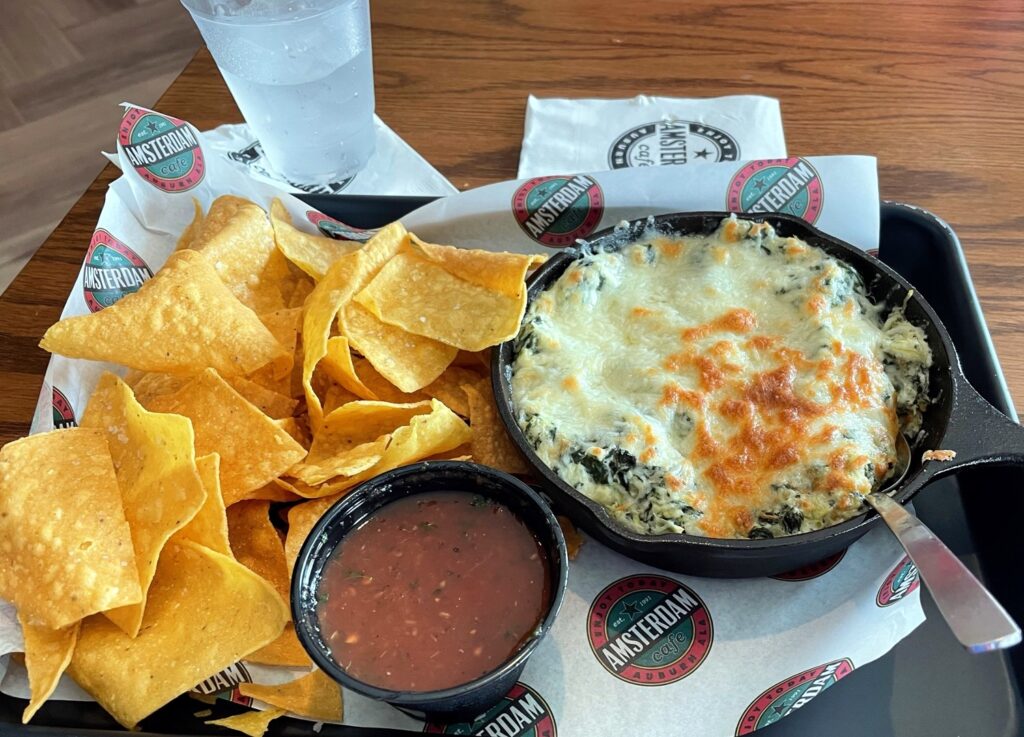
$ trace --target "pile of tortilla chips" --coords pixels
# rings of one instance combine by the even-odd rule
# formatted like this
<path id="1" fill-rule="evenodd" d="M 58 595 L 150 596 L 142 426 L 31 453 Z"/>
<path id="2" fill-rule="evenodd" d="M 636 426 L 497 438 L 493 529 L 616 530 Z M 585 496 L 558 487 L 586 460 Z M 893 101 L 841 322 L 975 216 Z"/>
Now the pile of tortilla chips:
<path id="1" fill-rule="evenodd" d="M 350 489 L 381 472 L 424 459 L 466 458 L 513 472 L 526 470 L 498 421 L 487 378 L 487 348 L 515 336 L 526 305 L 525 275 L 540 258 L 427 244 L 393 223 L 364 245 L 314 236 L 295 229 L 278 201 L 268 214 L 252 202 L 225 195 L 204 215 L 200 210 L 162 269 L 140 289 L 99 312 L 63 320 L 50 328 L 40 344 L 53 353 L 123 365 L 126 375 L 103 374 L 82 417 L 81 426 L 23 438 L 0 449 L 0 596 L 16 605 L 25 634 L 25 660 L 32 691 L 25 722 L 51 694 L 64 670 L 129 729 L 170 700 L 241 659 L 265 664 L 311 667 L 289 621 L 288 594 L 292 566 L 307 533 L 326 509 Z M 285 687 L 250 687 L 251 694 L 276 708 L 236 728 L 260 734 L 270 720 L 284 711 L 322 720 L 341 719 L 340 691 L 315 671 Z"/>

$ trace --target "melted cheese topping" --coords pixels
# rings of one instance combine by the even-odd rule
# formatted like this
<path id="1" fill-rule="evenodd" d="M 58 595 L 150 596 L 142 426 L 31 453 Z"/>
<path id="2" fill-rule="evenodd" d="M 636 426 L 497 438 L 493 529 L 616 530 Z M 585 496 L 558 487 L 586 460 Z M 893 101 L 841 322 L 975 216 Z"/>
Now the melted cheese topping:
<path id="1" fill-rule="evenodd" d="M 541 459 L 569 484 L 607 508 L 626 527 L 645 534 L 684 533 L 714 537 L 763 538 L 803 532 L 834 524 L 861 511 L 864 496 L 888 475 L 896 459 L 894 442 L 897 432 L 917 433 L 926 401 L 931 354 L 923 333 L 894 308 L 883 321 L 881 308 L 870 303 L 856 271 L 800 239 L 778 237 L 770 226 L 729 218 L 710 236 L 667 237 L 656 233 L 621 248 L 597 252 L 584 247 L 578 259 L 530 305 L 516 343 L 511 382 L 517 420 Z"/>

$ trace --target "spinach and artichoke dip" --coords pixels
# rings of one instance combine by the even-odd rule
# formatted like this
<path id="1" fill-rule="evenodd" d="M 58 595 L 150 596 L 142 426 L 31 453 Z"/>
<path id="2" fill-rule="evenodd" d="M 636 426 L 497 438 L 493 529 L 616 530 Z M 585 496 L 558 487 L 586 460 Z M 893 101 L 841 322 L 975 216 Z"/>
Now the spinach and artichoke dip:
<path id="1" fill-rule="evenodd" d="M 922 330 L 908 322 L 899 306 L 889 310 L 871 303 L 859 276 L 851 267 L 797 238 L 778 236 L 770 226 L 731 218 L 707 236 L 665 236 L 654 231 L 632 244 L 600 251 L 584 244 L 578 258 L 530 305 L 515 344 L 510 385 L 518 423 L 541 460 L 570 485 L 607 508 L 623 526 L 644 534 L 681 533 L 721 538 L 770 538 L 814 530 L 857 515 L 867 494 L 892 471 L 897 433 L 917 434 L 928 399 L 928 369 L 933 359 Z"/>

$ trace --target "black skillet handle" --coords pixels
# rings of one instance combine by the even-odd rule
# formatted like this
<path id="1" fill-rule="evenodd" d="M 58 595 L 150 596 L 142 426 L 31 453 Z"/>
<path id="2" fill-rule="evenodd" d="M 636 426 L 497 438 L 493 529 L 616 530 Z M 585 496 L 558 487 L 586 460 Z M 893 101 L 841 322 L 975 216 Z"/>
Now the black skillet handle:
<path id="1" fill-rule="evenodd" d="M 955 451 L 956 457 L 949 461 L 934 460 L 926 462 L 929 480 L 968 467 L 984 464 L 1024 464 L 1024 428 L 1003 414 L 982 397 L 962 376 L 954 376 L 954 400 L 948 423 L 948 429 L 941 443 L 941 449 Z"/>

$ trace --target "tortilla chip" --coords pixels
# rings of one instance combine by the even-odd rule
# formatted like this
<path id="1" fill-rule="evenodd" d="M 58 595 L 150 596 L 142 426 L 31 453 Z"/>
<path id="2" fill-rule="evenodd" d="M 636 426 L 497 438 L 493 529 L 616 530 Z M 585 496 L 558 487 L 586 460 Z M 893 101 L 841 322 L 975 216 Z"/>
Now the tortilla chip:
<path id="1" fill-rule="evenodd" d="M 472 431 L 472 456 L 476 462 L 513 474 L 525 475 L 530 473 L 529 467 L 508 435 L 500 419 L 489 381 L 481 381 L 474 385 L 467 385 L 463 387 L 468 396 L 470 409 L 470 420 Z"/>
<path id="2" fill-rule="evenodd" d="M 171 540 L 191 540 L 223 555 L 232 556 L 228 535 L 227 519 L 223 496 L 220 486 L 220 459 L 218 454 L 213 453 L 196 458 L 196 466 L 206 494 L 206 499 L 203 505 L 191 520 L 182 528 L 172 535 Z"/>
<path id="3" fill-rule="evenodd" d="M 546 261 L 547 257 L 543 255 L 530 255 L 491 251 L 425 243 L 410 233 L 411 250 L 421 257 L 442 267 L 450 274 L 491 291 L 511 297 L 517 297 L 524 289 L 525 278 L 529 269 Z"/>
<path id="4" fill-rule="evenodd" d="M 253 312 L 237 300 L 218 278 L 212 266 L 196 251 L 186 250 L 172 253 L 165 266 L 136 292 L 125 296 L 113 305 L 98 312 L 64 319 L 49 328 L 40 344 L 45 350 L 70 357 L 112 362 L 140 370 L 193 375 L 209 366 L 223 375 L 247 374 L 281 356 L 285 351 Z"/>
<path id="5" fill-rule="evenodd" d="M 254 698 L 298 716 L 323 722 L 340 722 L 343 715 L 341 687 L 320 670 L 315 670 L 288 683 L 272 686 L 249 683 L 241 683 L 238 688 L 241 695 Z"/>
<path id="6" fill-rule="evenodd" d="M 260 319 L 284 349 L 281 356 L 249 375 L 249 379 L 262 386 L 283 395 L 295 396 L 291 391 L 291 375 L 296 363 L 296 353 L 302 319 L 302 308 L 288 308 L 260 315 Z"/>
<path id="7" fill-rule="evenodd" d="M 142 601 L 130 532 L 105 434 L 91 428 L 73 428 L 32 435 L 0 448 L 0 597 L 14 604 L 20 614 L 32 624 L 57 629 L 66 627 L 93 613 Z"/>
<path id="8" fill-rule="evenodd" d="M 432 398 L 437 398 L 462 417 L 469 417 L 468 399 L 461 386 L 479 381 L 483 378 L 480 373 L 461 366 L 451 365 L 435 380 L 418 391 L 410 393 L 403 392 L 392 384 L 374 369 L 372 365 L 365 358 L 356 358 L 352 364 L 365 385 L 381 400 L 393 403 L 410 403 Z"/>
<path id="9" fill-rule="evenodd" d="M 189 249 L 199 233 L 204 217 L 203 209 L 198 199 L 193 197 L 194 215 L 193 219 L 183 232 L 176 243 L 175 250 L 182 250 Z"/>
<path id="10" fill-rule="evenodd" d="M 270 584 L 234 560 L 189 541 L 170 542 L 162 554 L 150 592 L 142 629 L 134 640 L 101 616 L 85 621 L 68 670 L 69 675 L 123 725 L 130 729 L 145 717 L 185 691 L 280 636 L 289 617 L 288 607 Z"/>
<path id="11" fill-rule="evenodd" d="M 352 476 L 338 477 L 313 487 L 298 480 L 289 487 L 306 498 L 318 498 L 334 495 L 357 485 L 363 481 L 397 467 L 409 464 L 453 449 L 468 442 L 471 436 L 470 430 L 466 423 L 438 400 L 430 400 L 430 412 L 413 416 L 408 424 L 394 430 L 387 447 L 377 464 Z"/>
<path id="12" fill-rule="evenodd" d="M 326 511 L 342 497 L 341 493 L 332 496 L 316 499 L 295 505 L 288 510 L 288 530 L 285 542 L 285 553 L 287 566 L 289 571 L 294 571 L 297 558 L 306 539 L 313 528 Z"/>
<path id="13" fill-rule="evenodd" d="M 526 290 L 523 284 L 519 293 L 511 296 L 485 288 L 454 276 L 438 264 L 406 252 L 390 260 L 364 289 L 355 296 L 354 300 L 383 322 L 463 350 L 477 351 L 510 339 L 517 334 L 526 307 Z"/>
<path id="14" fill-rule="evenodd" d="M 297 638 L 293 624 L 289 623 L 279 637 L 269 644 L 246 656 L 247 661 L 261 664 L 291 667 L 310 667 L 313 663 Z"/>
<path id="15" fill-rule="evenodd" d="M 266 388 L 252 381 L 242 377 L 231 377 L 226 380 L 238 393 L 265 414 L 274 419 L 290 418 L 298 405 L 298 401 L 275 391 Z"/>
<path id="16" fill-rule="evenodd" d="M 243 733 L 251 737 L 262 737 L 266 732 L 271 721 L 287 713 L 287 709 L 272 708 L 267 710 L 254 710 L 215 720 L 206 721 L 205 724 L 216 725 Z"/>
<path id="17" fill-rule="evenodd" d="M 276 246 L 273 230 L 264 210 L 254 203 L 231 195 L 224 195 L 215 200 L 198 228 L 190 248 L 199 252 L 211 263 L 220 279 L 241 302 L 260 314 L 286 307 L 281 288 L 289 274 L 287 262 Z"/>
<path id="18" fill-rule="evenodd" d="M 104 614 L 130 636 L 136 636 L 142 621 L 147 591 L 156 569 L 160 553 L 168 539 L 190 521 L 204 504 L 206 493 L 196 467 L 192 425 L 186 417 L 149 412 L 137 402 L 130 388 L 116 376 L 108 372 L 102 375 L 81 420 L 80 426 L 105 431 L 119 487 L 125 515 L 131 534 L 142 597 L 139 603 L 111 609 Z"/>
<path id="19" fill-rule="evenodd" d="M 81 623 L 77 622 L 64 628 L 54 629 L 33 625 L 28 622 L 19 614 L 18 618 L 22 629 L 25 649 L 25 664 L 30 686 L 30 701 L 22 716 L 22 723 L 27 724 L 46 700 L 51 696 L 70 661 L 79 633 Z"/>
<path id="20" fill-rule="evenodd" d="M 282 486 L 279 479 L 276 479 L 271 482 L 256 490 L 247 493 L 244 500 L 238 500 L 235 504 L 245 501 L 254 501 L 259 500 L 263 501 L 286 502 L 298 501 L 303 498 L 290 491 L 287 486 Z"/>
<path id="21" fill-rule="evenodd" d="M 311 426 L 315 432 L 323 418 L 322 405 L 311 384 L 312 375 L 317 365 L 327 354 L 331 327 L 338 314 L 351 299 L 392 256 L 408 246 L 408 235 L 401 223 L 394 223 L 382 229 L 360 249 L 337 259 L 317 285 L 306 301 L 302 331 L 304 347 L 303 372 L 302 376 Z M 361 396 L 371 397 L 353 372 L 342 385 Z M 341 368 L 347 367 L 343 362 Z"/>
<path id="22" fill-rule="evenodd" d="M 298 443 L 304 448 L 308 450 L 311 440 L 308 428 L 305 424 L 305 417 L 286 417 L 273 420 L 277 426 L 286 432 Z"/>
<path id="23" fill-rule="evenodd" d="M 480 351 L 474 352 L 460 350 L 453 364 L 457 366 L 473 369 L 478 371 L 482 369 L 485 373 L 489 372 L 491 364 L 491 348 Z"/>
<path id="24" fill-rule="evenodd" d="M 311 279 L 306 278 L 297 280 L 295 288 L 290 296 L 288 306 L 292 308 L 302 308 L 314 288 L 316 283 Z"/>
<path id="25" fill-rule="evenodd" d="M 306 460 L 291 470 L 289 474 L 311 485 L 316 485 L 338 476 L 353 476 L 373 467 L 381 460 L 391 440 L 391 432 L 411 421 L 414 416 L 431 412 L 430 402 L 410 404 L 393 404 L 376 401 L 356 401 L 344 405 L 327 416 L 315 437 Z"/>
<path id="26" fill-rule="evenodd" d="M 338 384 L 331 383 L 324 393 L 323 410 L 325 415 L 329 414 L 339 407 L 350 402 L 361 400 L 358 396 Z"/>
<path id="27" fill-rule="evenodd" d="M 155 397 L 174 393 L 187 384 L 191 377 L 155 372 L 140 372 L 132 370 L 123 380 L 130 386 L 137 401 L 144 405 L 150 400 Z"/>
<path id="28" fill-rule="evenodd" d="M 261 500 L 248 500 L 232 505 L 227 511 L 230 544 L 235 559 L 252 571 L 272 584 L 285 602 L 289 599 L 289 583 L 290 575 L 286 564 L 283 543 L 269 517 L 269 502 Z"/>
<path id="29" fill-rule="evenodd" d="M 585 540 L 570 520 L 566 517 L 559 515 L 556 518 L 566 541 L 568 556 L 569 560 L 575 560 Z"/>
<path id="30" fill-rule="evenodd" d="M 348 338 L 341 336 L 334 336 L 329 339 L 327 345 L 327 353 L 321 361 L 318 368 L 328 377 L 351 393 L 362 399 L 380 399 L 364 382 L 355 369 L 355 361 L 352 355 Z"/>
<path id="31" fill-rule="evenodd" d="M 455 358 L 458 350 L 448 345 L 385 323 L 358 304 L 351 303 L 343 308 L 340 329 L 349 340 L 353 348 L 363 355 L 381 375 L 403 392 L 414 392 L 433 382 Z"/>
<path id="32" fill-rule="evenodd" d="M 472 461 L 471 444 L 465 444 L 454 449 L 430 456 L 423 460 L 439 460 L 462 461 Z"/>
<path id="33" fill-rule="evenodd" d="M 278 198 L 274 198 L 270 211 L 270 218 L 278 248 L 294 264 L 315 280 L 320 280 L 335 261 L 342 256 L 359 248 L 361 244 L 354 242 L 341 241 L 300 231 L 292 225 L 291 217 Z"/>
<path id="34" fill-rule="evenodd" d="M 221 460 L 221 485 L 226 507 L 248 497 L 247 493 L 260 488 L 279 476 L 305 457 L 306 451 L 284 430 L 240 395 L 211 369 L 193 379 L 175 394 L 155 398 L 149 404 L 150 410 L 179 414 L 189 418 L 194 428 L 196 453 L 202 455 L 217 452 Z"/>

